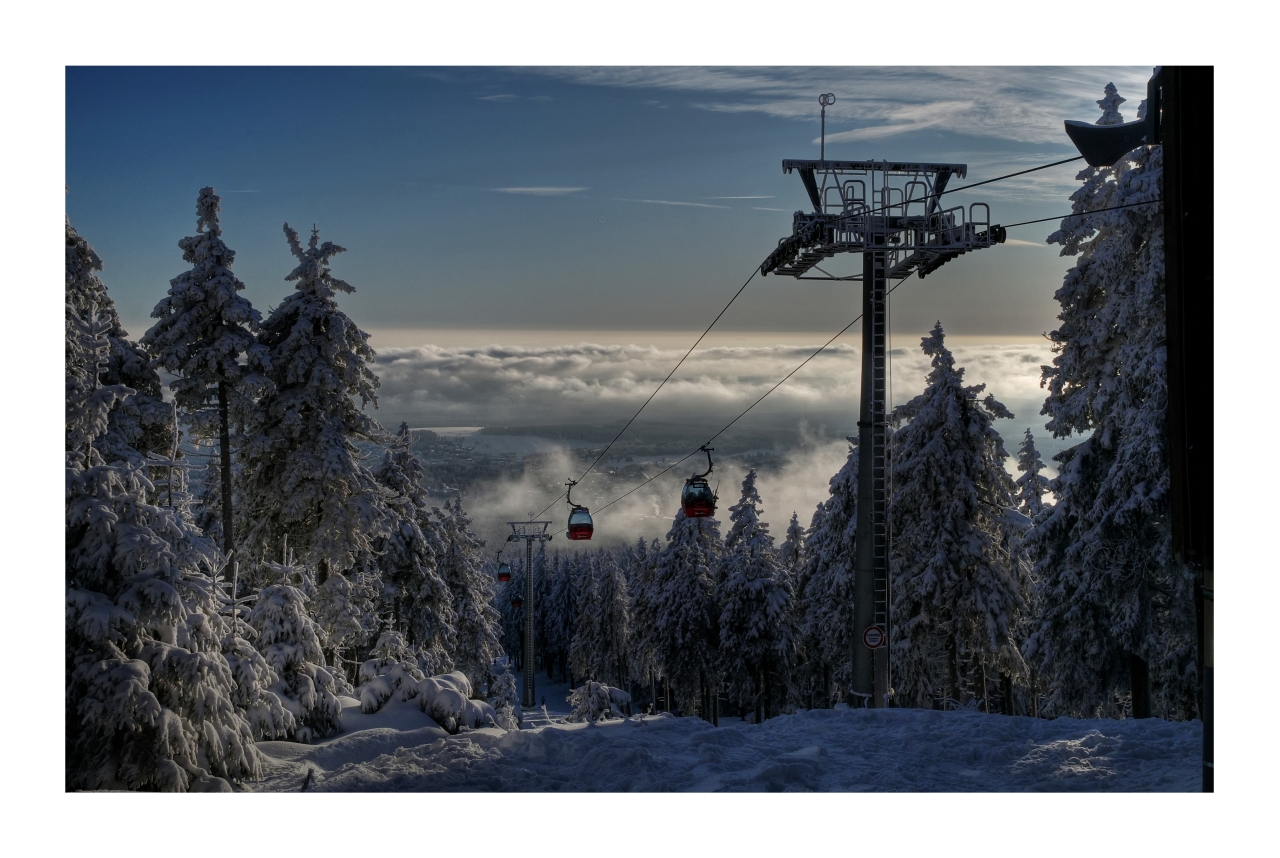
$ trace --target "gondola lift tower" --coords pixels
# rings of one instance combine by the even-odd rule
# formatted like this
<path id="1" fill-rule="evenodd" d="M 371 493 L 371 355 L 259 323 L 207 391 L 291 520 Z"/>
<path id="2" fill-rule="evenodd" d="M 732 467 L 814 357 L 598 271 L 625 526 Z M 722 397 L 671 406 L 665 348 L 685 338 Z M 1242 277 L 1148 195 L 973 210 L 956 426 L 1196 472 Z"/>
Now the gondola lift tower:
<path id="1" fill-rule="evenodd" d="M 990 223 L 989 205 L 982 203 L 944 207 L 939 200 L 951 178 L 965 178 L 966 164 L 831 160 L 825 159 L 825 109 L 837 100 L 828 92 L 818 99 L 822 108 L 821 152 L 819 160 L 783 160 L 784 173 L 798 172 L 814 211 L 795 211 L 791 235 L 783 238 L 760 266 L 761 275 L 778 274 L 800 279 L 862 282 L 862 374 L 858 425 L 859 467 L 854 596 L 853 692 L 867 707 L 886 707 L 890 692 L 887 642 L 890 623 L 886 473 L 887 304 L 890 279 L 902 281 L 914 274 L 922 278 L 965 253 L 1004 242 L 1006 230 Z M 862 275 L 835 277 L 818 266 L 841 252 L 862 254 Z"/>

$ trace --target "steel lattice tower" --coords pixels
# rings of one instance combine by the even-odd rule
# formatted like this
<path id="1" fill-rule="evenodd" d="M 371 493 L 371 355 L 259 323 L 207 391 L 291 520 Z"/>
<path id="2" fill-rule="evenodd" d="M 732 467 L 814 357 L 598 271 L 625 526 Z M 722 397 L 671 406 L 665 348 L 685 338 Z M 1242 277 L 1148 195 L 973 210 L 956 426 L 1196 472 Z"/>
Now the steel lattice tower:
<path id="1" fill-rule="evenodd" d="M 943 209 L 939 199 L 951 177 L 965 177 L 967 165 L 878 161 L 831 161 L 823 160 L 783 160 L 784 172 L 798 171 L 814 209 L 812 213 L 797 211 L 793 218 L 793 230 L 760 266 L 761 274 L 784 274 L 800 279 L 862 281 L 862 367 L 858 438 L 859 468 L 854 595 L 855 643 L 852 655 L 854 693 L 872 707 L 886 706 L 890 688 L 887 644 L 891 618 L 890 602 L 886 400 L 889 280 L 917 275 L 922 278 L 963 253 L 1005 241 L 1004 228 L 990 224 L 989 207 L 983 202 Z M 838 253 L 862 253 L 862 274 L 839 277 L 824 272 L 818 265 Z M 835 98 L 824 95 L 823 108 Z"/>

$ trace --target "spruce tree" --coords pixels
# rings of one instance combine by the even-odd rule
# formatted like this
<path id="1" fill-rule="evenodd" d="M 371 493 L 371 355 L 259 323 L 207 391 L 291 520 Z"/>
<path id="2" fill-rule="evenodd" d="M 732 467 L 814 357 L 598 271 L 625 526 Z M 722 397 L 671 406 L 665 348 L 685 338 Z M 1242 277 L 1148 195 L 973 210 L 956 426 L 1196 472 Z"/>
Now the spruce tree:
<path id="1" fill-rule="evenodd" d="M 1062 255 L 1079 257 L 1055 296 L 1061 307 L 1059 328 L 1049 334 L 1056 352 L 1052 366 L 1042 367 L 1043 383 L 1049 391 L 1042 411 L 1055 438 L 1087 433 L 1090 437 L 1055 457 L 1061 475 L 1051 483 L 1058 504 L 1027 537 L 1035 559 L 1041 620 L 1024 649 L 1050 685 L 1049 710 L 1058 714 L 1087 715 L 1124 713 L 1184 718 L 1196 715 L 1196 628 L 1192 574 L 1174 560 L 1168 517 L 1169 458 L 1167 424 L 1163 215 L 1159 206 L 1136 206 L 1069 219 L 1048 240 L 1063 245 Z M 1081 171 L 1082 186 L 1073 196 L 1073 212 L 1159 199 L 1162 176 L 1162 148 L 1142 146 L 1113 166 Z M 1121 121 L 1114 87 L 1108 86 L 1099 125 Z"/>
<path id="2" fill-rule="evenodd" d="M 151 364 L 177 376 L 169 385 L 178 406 L 187 410 L 190 420 L 198 427 L 208 427 L 199 434 L 217 435 L 221 542 L 224 553 L 229 555 L 234 545 L 232 490 L 231 418 L 233 401 L 247 405 L 264 390 L 265 380 L 262 372 L 268 365 L 267 349 L 257 342 L 255 335 L 261 316 L 239 292 L 246 287 L 230 270 L 236 254 L 222 241 L 219 217 L 220 199 L 209 186 L 201 189 L 196 205 L 197 234 L 179 240 L 184 261 L 194 266 L 171 280 L 168 295 L 158 303 L 150 315 L 158 320 L 140 340 L 155 355 Z M 216 403 L 216 414 L 206 415 L 205 409 Z"/>
<path id="3" fill-rule="evenodd" d="M 755 484 L 756 473 L 752 468 L 743 480 L 741 500 L 730 508 L 731 528 L 724 542 L 725 551 L 722 561 L 723 579 L 718 592 L 722 608 L 719 620 L 719 653 L 721 667 L 728 691 L 741 707 L 757 710 L 757 721 L 775 714 L 774 703 L 785 699 L 790 667 L 794 660 L 798 635 L 791 617 L 792 591 L 766 523 L 760 520 L 761 499 Z"/>
<path id="4" fill-rule="evenodd" d="M 132 391 L 128 396 L 116 399 L 106 417 L 105 426 L 95 439 L 95 447 L 106 463 L 126 460 L 135 465 L 145 465 L 147 453 L 167 454 L 172 450 L 173 436 L 170 406 L 164 402 L 159 376 L 151 366 L 149 354 L 129 339 L 121 324 L 114 304 L 97 272 L 103 271 L 103 263 L 91 246 L 73 228 L 68 219 L 65 226 L 65 300 L 68 316 L 102 323 L 107 347 L 106 354 L 97 366 L 95 382 L 100 388 L 121 385 Z M 82 356 L 72 351 L 68 329 L 67 368 L 80 362 Z"/>
<path id="5" fill-rule="evenodd" d="M 850 437 L 850 447 L 845 463 L 829 482 L 829 498 L 815 509 L 804 543 L 804 560 L 797 583 L 801 604 L 801 634 L 807 661 L 807 678 L 815 705 L 827 706 L 833 697 L 841 695 L 852 688 L 852 656 L 855 638 L 853 587 L 856 552 L 858 449 Z"/>
<path id="6" fill-rule="evenodd" d="M 992 421 L 1013 415 L 990 394 L 980 397 L 986 385 L 964 385 L 964 368 L 956 367 L 939 322 L 921 344 L 932 365 L 923 393 L 893 410 L 890 476 L 893 489 L 889 506 L 892 540 L 893 624 L 891 641 L 897 697 L 907 705 L 930 706 L 933 696 L 946 689 L 952 699 L 963 703 L 965 685 L 986 701 L 988 684 L 1000 674 L 1021 674 L 1023 665 L 1011 632 L 1024 605 L 1025 582 L 1010 552 L 1005 510 L 1012 505 L 1012 480 L 1003 467 L 1007 454 Z"/>
<path id="7" fill-rule="evenodd" d="M 242 544 L 249 555 L 265 558 L 278 556 L 285 537 L 300 561 L 318 570 L 321 585 L 329 574 L 347 574 L 372 555 L 374 541 L 387 531 L 386 491 L 378 485 L 354 441 L 378 442 L 385 435 L 378 423 L 361 409 L 377 402 L 378 380 L 368 365 L 375 359 L 367 337 L 336 305 L 335 292 L 353 292 L 355 288 L 333 276 L 327 263 L 344 249 L 330 242 L 320 243 L 315 229 L 305 250 L 300 244 L 297 233 L 286 224 L 284 229 L 291 251 L 300 263 L 285 279 L 296 282 L 294 292 L 278 305 L 261 325 L 260 342 L 268 351 L 272 387 L 260 402 L 244 452 L 244 489 L 248 526 Z"/>
<path id="8" fill-rule="evenodd" d="M 225 630 L 207 574 L 216 550 L 171 509 L 153 504 L 154 491 L 136 450 L 128 447 L 111 415 L 136 392 L 120 383 L 102 384 L 117 350 L 110 333 L 119 327 L 91 301 L 82 311 L 67 303 L 65 605 L 66 611 L 65 773 L 67 789 L 202 790 L 230 787 L 218 778 L 236 781 L 260 776 L 262 758 L 254 746 L 252 729 L 235 705 L 235 683 L 218 641 Z M 104 447 L 116 458 L 109 464 L 101 451 Z"/>
<path id="9" fill-rule="evenodd" d="M 1045 467 L 1035 446 L 1033 437 L 1028 427 L 1018 453 L 1017 466 L 1020 476 L 1014 481 L 1015 487 L 1014 501 L 1017 510 L 1033 520 L 1037 518 L 1045 506 L 1043 499 L 1050 481 L 1039 472 Z"/>
<path id="10" fill-rule="evenodd" d="M 602 615 L 603 605 L 599 588 L 598 559 L 595 552 L 585 550 L 578 552 L 577 563 L 579 582 L 576 594 L 576 617 L 574 634 L 570 643 L 569 666 L 575 677 L 585 680 L 605 681 L 605 668 L 600 657 L 599 644 L 602 634 L 603 619 Z"/>
<path id="11" fill-rule="evenodd" d="M 307 599 L 299 588 L 285 584 L 274 584 L 262 590 L 246 621 L 258 633 L 257 646 L 279 679 L 270 687 L 294 718 L 294 730 L 286 737 L 296 741 L 308 743 L 335 735 L 341 731 L 341 704 L 336 695 L 340 690 L 336 675 L 326 668 L 320 640 L 320 627 L 309 616 L 306 605 Z"/>
<path id="12" fill-rule="evenodd" d="M 720 609 L 715 595 L 722 548 L 718 522 L 713 518 L 687 518 L 681 508 L 666 536 L 667 542 L 657 561 L 651 589 L 654 627 L 651 638 L 655 659 L 670 684 L 682 714 L 695 714 L 703 691 L 714 681 L 717 665 L 718 621 Z"/>
<path id="13" fill-rule="evenodd" d="M 569 556 L 556 552 L 552 564 L 551 586 L 546 606 L 547 656 L 549 663 L 558 663 L 561 667 L 562 678 L 567 681 L 569 651 L 576 630 L 577 582 Z"/>
<path id="14" fill-rule="evenodd" d="M 388 502 L 391 518 L 389 532 L 378 541 L 375 550 L 382 568 L 385 588 L 384 597 L 389 601 L 396 628 L 403 632 L 409 645 L 416 650 L 420 668 L 430 677 L 453 670 L 450 654 L 456 646 L 452 597 L 437 569 L 437 558 L 444 549 L 422 480 L 422 466 L 410 450 L 411 436 L 407 424 L 402 423 L 396 436 L 390 441 L 382 462 L 374 472 L 374 478 L 391 493 Z"/>
<path id="15" fill-rule="evenodd" d="M 473 533 L 471 520 L 464 511 L 460 496 L 442 509 L 433 508 L 443 549 L 438 559 L 437 568 L 452 597 L 452 606 L 455 617 L 456 647 L 450 655 L 455 669 L 467 676 L 474 690 L 483 687 L 494 660 L 502 653 L 500 638 L 502 631 L 501 618 L 493 605 L 494 581 L 480 554 L 483 544 Z"/>

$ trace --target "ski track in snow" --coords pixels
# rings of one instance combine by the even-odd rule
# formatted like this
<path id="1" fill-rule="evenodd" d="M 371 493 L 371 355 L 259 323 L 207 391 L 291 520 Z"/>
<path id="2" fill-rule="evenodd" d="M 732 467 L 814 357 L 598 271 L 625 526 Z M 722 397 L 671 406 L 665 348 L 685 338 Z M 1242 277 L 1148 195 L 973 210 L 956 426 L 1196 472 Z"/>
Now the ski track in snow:
<path id="1" fill-rule="evenodd" d="M 433 725 L 408 731 L 386 727 L 357 730 L 313 747 L 266 741 L 258 746 L 268 755 L 267 778 L 250 788 L 259 791 L 297 791 L 310 768 L 315 769 L 314 791 L 524 791 L 528 792 L 723 791 L 1075 791 L 1199 791 L 1201 725 L 1149 719 L 1120 721 L 1007 717 L 973 711 L 885 710 L 819 710 L 778 717 L 759 725 L 734 722 L 715 727 L 699 719 L 658 716 L 595 724 L 557 724 L 507 733 L 490 727 L 449 736 Z"/>

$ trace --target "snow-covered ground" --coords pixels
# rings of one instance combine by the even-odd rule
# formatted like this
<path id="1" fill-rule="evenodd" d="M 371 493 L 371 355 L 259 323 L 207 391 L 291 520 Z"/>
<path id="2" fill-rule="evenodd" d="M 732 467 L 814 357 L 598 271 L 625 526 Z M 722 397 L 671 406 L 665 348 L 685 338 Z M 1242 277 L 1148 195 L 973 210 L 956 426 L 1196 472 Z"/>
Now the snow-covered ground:
<path id="1" fill-rule="evenodd" d="M 718 728 L 698 719 L 655 716 L 589 725 L 554 723 L 566 710 L 560 685 L 545 688 L 552 723 L 507 733 L 490 727 L 449 736 L 410 702 L 391 701 L 376 715 L 361 715 L 355 700 L 346 699 L 344 734 L 314 746 L 277 742 L 259 743 L 269 759 L 266 778 L 250 788 L 260 791 L 298 791 L 312 770 L 311 791 L 525 791 L 529 792 L 716 791 L 976 791 L 1037 792 L 1054 791 L 1193 792 L 1200 789 L 1200 724 L 1156 720 L 1049 720 L 960 712 L 913 710 L 819 710 L 774 718 L 760 725 L 724 720 Z"/>

